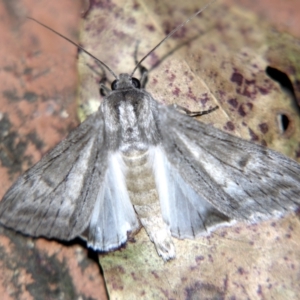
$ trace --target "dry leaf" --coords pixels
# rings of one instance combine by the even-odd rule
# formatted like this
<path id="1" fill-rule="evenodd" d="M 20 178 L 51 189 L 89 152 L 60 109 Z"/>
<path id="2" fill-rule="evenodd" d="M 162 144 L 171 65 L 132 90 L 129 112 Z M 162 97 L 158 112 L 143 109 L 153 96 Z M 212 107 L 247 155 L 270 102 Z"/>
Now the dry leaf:
<path id="1" fill-rule="evenodd" d="M 219 110 L 201 118 L 201 122 L 208 122 L 213 126 L 275 149 L 299 160 L 300 150 L 300 121 L 291 95 L 283 91 L 279 85 L 266 74 L 267 66 L 280 69 L 284 61 L 286 70 L 290 67 L 297 68 L 295 63 L 299 57 L 299 45 L 290 37 L 272 32 L 269 27 L 250 13 L 226 6 L 220 0 L 213 4 L 198 18 L 179 31 L 146 60 L 144 64 L 150 71 L 147 89 L 158 101 L 167 104 L 176 103 L 193 111 L 203 110 L 219 105 Z M 111 299 L 180 299 L 259 298 L 261 294 L 268 299 L 296 298 L 300 290 L 297 274 L 300 254 L 299 248 L 300 222 L 294 214 L 281 220 L 273 220 L 252 226 L 240 223 L 233 227 L 219 230 L 210 236 L 195 241 L 174 239 L 178 258 L 165 264 L 157 255 L 153 245 L 142 229 L 135 237 L 135 241 L 127 243 L 124 249 L 100 256 L 100 260 Z M 165 3 L 158 3 L 154 1 L 117 1 L 112 2 L 96 1 L 88 14 L 82 26 L 82 45 L 108 65 L 117 74 L 132 71 L 135 65 L 133 57 L 136 43 L 140 40 L 139 59 L 143 56 L 171 30 L 204 5 L 204 1 L 192 1 Z M 85 64 L 96 65 L 82 54 L 80 68 L 81 87 L 78 98 L 86 103 L 91 100 L 95 105 L 99 92 L 94 82 L 102 76 L 92 72 Z M 283 114 L 289 122 L 286 128 L 281 124 Z M 294 82 L 298 81 L 296 72 L 289 74 Z M 280 51 L 274 45 L 280 44 Z M 283 40 L 291 41 L 284 45 Z"/>

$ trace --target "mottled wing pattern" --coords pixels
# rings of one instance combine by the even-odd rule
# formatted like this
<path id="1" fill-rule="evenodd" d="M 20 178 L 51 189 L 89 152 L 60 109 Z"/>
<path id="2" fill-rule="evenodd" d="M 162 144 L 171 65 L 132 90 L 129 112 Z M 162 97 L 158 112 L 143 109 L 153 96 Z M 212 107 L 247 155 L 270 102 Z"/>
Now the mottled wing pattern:
<path id="1" fill-rule="evenodd" d="M 204 200 L 222 213 L 232 219 L 249 221 L 254 222 L 276 216 L 282 216 L 285 212 L 299 208 L 300 201 L 300 165 L 279 153 L 262 146 L 251 143 L 202 123 L 169 107 L 160 106 L 159 127 L 163 140 L 162 147 L 168 161 L 170 172 L 177 183 L 181 184 L 181 197 L 173 197 L 169 205 L 171 210 L 176 211 L 183 207 L 182 212 L 186 211 L 181 218 L 186 218 L 188 213 L 195 214 L 198 205 L 203 205 Z M 184 224 L 183 220 L 179 222 L 174 219 L 174 212 L 166 217 L 171 227 L 175 224 Z M 184 226 L 179 225 L 179 230 Z M 189 204 L 184 203 L 187 199 Z M 176 215 L 180 220 L 179 213 Z"/>
<path id="2" fill-rule="evenodd" d="M 100 111 L 92 115 L 51 151 L 47 154 L 35 165 L 21 176 L 7 192 L 0 203 L 0 222 L 8 227 L 33 236 L 41 236 L 69 240 L 77 236 L 88 226 L 98 192 L 105 175 L 107 151 L 103 142 L 103 118 Z"/>

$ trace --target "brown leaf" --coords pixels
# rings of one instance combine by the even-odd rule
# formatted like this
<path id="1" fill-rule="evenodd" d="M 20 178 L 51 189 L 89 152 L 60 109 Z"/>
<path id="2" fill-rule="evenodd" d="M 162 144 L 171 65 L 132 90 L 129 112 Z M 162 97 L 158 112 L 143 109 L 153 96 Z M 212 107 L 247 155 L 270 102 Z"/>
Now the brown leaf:
<path id="1" fill-rule="evenodd" d="M 226 6 L 221 0 L 213 4 L 198 18 L 179 31 L 143 63 L 150 71 L 147 89 L 157 101 L 167 104 L 176 103 L 193 111 L 205 110 L 218 105 L 219 110 L 201 118 L 201 122 L 208 122 L 213 126 L 278 150 L 289 156 L 299 160 L 300 148 L 299 138 L 300 122 L 295 102 L 297 95 L 299 46 L 292 37 L 272 32 L 269 26 L 251 13 L 238 8 Z M 255 225 L 238 224 L 229 228 L 219 230 L 210 236 L 195 241 L 174 239 L 177 255 L 175 260 L 165 263 L 157 255 L 153 246 L 143 229 L 135 237 L 135 242 L 128 242 L 124 249 L 100 256 L 100 260 L 111 299 L 127 298 L 132 299 L 192 299 L 247 298 L 254 299 L 259 297 L 283 299 L 283 294 L 295 299 L 300 288 L 297 278 L 299 266 L 299 220 L 294 214 L 281 220 L 273 220 Z M 204 5 L 204 1 L 164 2 L 149 1 L 115 2 L 95 1 L 82 26 L 82 43 L 86 49 L 102 60 L 117 74 L 132 71 L 135 65 L 133 57 L 136 43 L 140 41 L 138 58 L 142 57 L 171 30 Z M 94 62 L 82 55 L 79 70 L 82 82 L 79 99 L 86 103 L 90 100 L 97 101 L 99 92 L 94 82 L 102 77 L 83 66 L 87 62 L 95 67 Z M 267 75 L 266 69 L 279 69 L 288 76 L 294 86 L 294 94 L 284 92 L 279 84 Z M 283 114 L 289 123 L 282 126 Z"/>

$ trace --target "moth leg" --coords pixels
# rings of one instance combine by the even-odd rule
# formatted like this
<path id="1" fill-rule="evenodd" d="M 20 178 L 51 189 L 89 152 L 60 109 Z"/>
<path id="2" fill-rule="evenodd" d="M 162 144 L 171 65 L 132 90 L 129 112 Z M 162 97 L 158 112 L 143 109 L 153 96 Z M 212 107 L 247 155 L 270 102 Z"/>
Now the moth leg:
<path id="1" fill-rule="evenodd" d="M 140 221 L 145 229 L 150 239 L 154 244 L 156 248 L 158 255 L 162 257 L 165 262 L 171 259 L 175 258 L 175 248 L 172 239 L 170 230 L 162 218 L 161 212 L 161 208 L 159 202 L 156 202 L 145 205 L 134 205 L 135 211 L 136 211 Z"/>
<path id="2" fill-rule="evenodd" d="M 78 114 L 80 121 L 83 122 L 86 118 L 97 110 L 98 110 L 99 104 L 100 104 L 99 100 L 95 99 L 89 99 L 86 101 L 81 101 L 79 108 Z M 110 92 L 109 88 L 106 87 L 105 84 L 107 81 L 106 75 L 103 69 L 102 68 L 102 72 L 99 72 L 97 66 L 87 63 L 86 65 L 98 76 L 99 76 L 100 80 L 98 80 L 98 82 L 100 86 L 100 93 L 103 97 L 104 96 Z"/>
<path id="3" fill-rule="evenodd" d="M 145 88 L 146 85 L 148 81 L 148 69 L 145 67 L 141 65 L 139 65 L 138 68 L 140 72 L 141 76 L 140 80 L 141 86 L 141 88 Z M 136 44 L 134 55 L 135 64 L 137 65 L 138 64 L 138 60 L 137 55 L 138 54 L 139 40 Z"/>
<path id="4" fill-rule="evenodd" d="M 100 95 L 102 96 L 106 96 L 111 90 L 107 87 L 103 81 L 104 79 L 101 79 L 99 83 L 100 89 L 99 87 Z M 106 82 L 106 78 L 105 77 L 105 82 Z"/>
<path id="5" fill-rule="evenodd" d="M 141 75 L 140 81 L 141 85 L 141 88 L 145 88 L 146 85 L 148 81 L 148 69 L 143 66 L 139 66 L 139 68 Z"/>
<path id="6" fill-rule="evenodd" d="M 110 90 L 106 85 L 107 81 L 108 81 L 104 67 L 97 61 L 96 62 L 97 64 L 100 68 L 102 72 L 103 73 L 99 73 L 98 71 L 98 75 L 102 76 L 99 78 L 101 78 L 98 84 L 99 84 L 99 89 L 100 95 L 104 97 L 105 96 L 108 94 L 109 94 Z"/>
<path id="7" fill-rule="evenodd" d="M 184 107 L 181 106 L 176 104 L 174 104 L 170 105 L 170 106 L 178 110 L 184 111 L 186 114 L 192 117 L 196 117 L 205 115 L 210 113 L 218 109 L 219 107 L 217 106 L 212 108 L 208 110 L 203 111 L 193 112 Z"/>
<path id="8" fill-rule="evenodd" d="M 98 81 L 99 87 L 99 92 L 101 96 L 106 96 L 110 91 L 110 90 L 106 85 L 106 84 L 108 81 L 105 70 L 102 65 L 98 62 L 96 60 L 97 65 L 101 70 L 101 72 L 97 71 L 93 65 L 87 64 L 88 67 L 101 78 L 99 82 Z"/>

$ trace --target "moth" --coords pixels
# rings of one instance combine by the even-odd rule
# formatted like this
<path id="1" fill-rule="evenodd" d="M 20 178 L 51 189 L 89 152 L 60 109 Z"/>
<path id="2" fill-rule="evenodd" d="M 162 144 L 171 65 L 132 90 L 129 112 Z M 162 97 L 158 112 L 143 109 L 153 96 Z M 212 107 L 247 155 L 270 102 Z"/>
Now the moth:
<path id="1" fill-rule="evenodd" d="M 165 261 L 175 258 L 175 250 L 172 237 L 183 239 L 193 239 L 218 227 L 230 224 L 234 220 L 256 222 L 274 217 L 280 217 L 289 211 L 297 209 L 300 203 L 300 164 L 279 153 L 236 137 L 198 121 L 187 114 L 181 112 L 174 106 L 165 106 L 157 102 L 144 88 L 145 79 L 140 81 L 132 76 L 134 71 L 141 66 L 144 57 L 137 65 L 132 73 L 116 76 L 105 64 L 100 61 L 116 78 L 103 100 L 97 112 L 91 115 L 64 140 L 19 178 L 6 193 L 0 203 L 0 223 L 7 227 L 35 237 L 41 236 L 63 240 L 71 240 L 78 236 L 86 240 L 88 246 L 98 251 L 109 251 L 117 249 L 128 240 L 129 235 L 134 234 L 143 226 L 156 248 L 157 252 Z M 167 38 L 177 31 L 179 26 L 155 47 L 153 51 Z M 193 17 L 200 13 L 203 9 L 196 13 Z"/>

